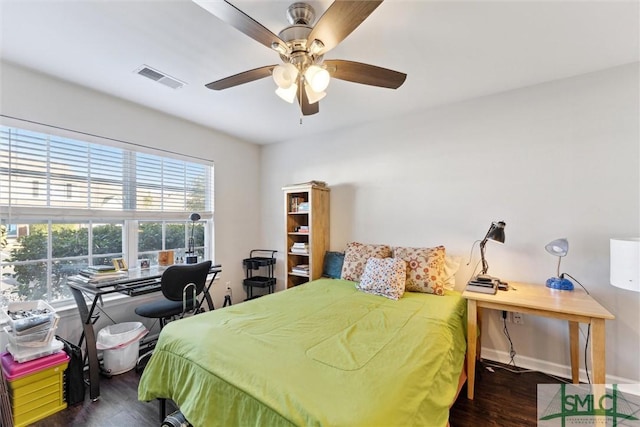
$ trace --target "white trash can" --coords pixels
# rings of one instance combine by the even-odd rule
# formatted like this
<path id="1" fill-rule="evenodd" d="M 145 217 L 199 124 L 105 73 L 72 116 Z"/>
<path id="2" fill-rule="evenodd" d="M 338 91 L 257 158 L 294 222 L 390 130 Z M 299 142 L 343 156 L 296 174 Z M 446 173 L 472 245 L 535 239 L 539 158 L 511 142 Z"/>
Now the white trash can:
<path id="1" fill-rule="evenodd" d="M 140 340 L 149 332 L 141 322 L 125 322 L 108 326 L 100 330 L 97 335 L 96 346 L 98 350 L 103 350 L 103 362 L 104 370 L 112 375 L 120 374 L 135 368 L 138 357 Z"/>

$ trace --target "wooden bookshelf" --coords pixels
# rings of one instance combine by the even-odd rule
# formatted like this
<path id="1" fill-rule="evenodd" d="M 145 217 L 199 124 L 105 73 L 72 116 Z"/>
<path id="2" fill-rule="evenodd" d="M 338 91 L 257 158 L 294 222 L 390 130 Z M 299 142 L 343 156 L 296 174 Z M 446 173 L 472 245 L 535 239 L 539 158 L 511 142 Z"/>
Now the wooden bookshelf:
<path id="1" fill-rule="evenodd" d="M 286 288 L 296 286 L 321 277 L 325 252 L 329 249 L 329 208 L 330 190 L 328 186 L 315 183 L 307 183 L 283 187 L 284 194 L 285 224 L 286 235 L 285 252 L 286 279 L 285 284 Z M 293 268 L 302 265 L 309 265 L 308 274 L 292 271 Z"/>

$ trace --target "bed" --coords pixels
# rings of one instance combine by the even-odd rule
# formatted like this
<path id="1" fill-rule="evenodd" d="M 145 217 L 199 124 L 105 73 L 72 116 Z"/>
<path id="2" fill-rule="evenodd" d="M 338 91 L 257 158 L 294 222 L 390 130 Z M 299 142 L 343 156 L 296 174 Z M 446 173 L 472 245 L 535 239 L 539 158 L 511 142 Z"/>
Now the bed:
<path id="1" fill-rule="evenodd" d="M 394 425 L 447 426 L 449 410 L 459 391 L 466 349 L 465 333 L 466 304 L 460 293 L 447 290 L 443 296 L 421 293 L 407 292 L 397 301 L 359 291 L 350 280 L 320 279 L 281 292 L 170 323 L 162 331 L 154 353 L 141 378 L 138 393 L 142 402 L 164 397 L 173 400 L 193 426 L 390 426 Z"/>

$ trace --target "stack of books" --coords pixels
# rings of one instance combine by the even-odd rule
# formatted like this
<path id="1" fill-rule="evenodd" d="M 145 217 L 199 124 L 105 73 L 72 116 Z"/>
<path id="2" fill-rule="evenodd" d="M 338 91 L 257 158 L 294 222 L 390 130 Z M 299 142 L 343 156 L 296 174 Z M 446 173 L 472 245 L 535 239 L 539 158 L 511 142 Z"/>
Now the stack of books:
<path id="1" fill-rule="evenodd" d="M 474 276 L 468 283 L 465 290 L 468 291 L 483 293 L 492 294 L 496 294 L 498 289 L 499 279 L 488 276 Z"/>
<path id="2" fill-rule="evenodd" d="M 303 226 L 299 226 L 297 231 L 300 233 L 309 233 L 309 226 L 307 225 L 301 225 Z"/>
<path id="3" fill-rule="evenodd" d="M 298 204 L 298 212 L 309 212 L 309 203 L 307 202 L 302 202 Z"/>
<path id="4" fill-rule="evenodd" d="M 308 254 L 308 244 L 306 243 L 301 242 L 297 242 L 292 245 L 291 249 L 291 253 L 302 254 Z"/>
<path id="5" fill-rule="evenodd" d="M 326 187 L 327 185 L 327 183 L 323 181 L 315 180 L 310 180 L 312 181 L 303 182 L 305 183 L 292 184 L 292 186 L 296 186 L 311 185 L 319 187 Z"/>
<path id="6" fill-rule="evenodd" d="M 116 269 L 112 266 L 90 266 L 85 269 L 79 272 L 80 279 L 84 282 L 89 283 L 98 283 L 112 281 L 120 278 L 127 277 L 127 273 L 124 271 L 120 271 Z"/>
<path id="7" fill-rule="evenodd" d="M 292 268 L 292 273 L 307 275 L 309 274 L 309 265 L 307 264 L 299 264 L 301 265 L 297 265 Z"/>
<path id="8" fill-rule="evenodd" d="M 304 202 L 304 199 L 300 197 L 292 197 L 290 201 L 290 208 L 289 208 L 291 212 L 298 212 L 298 207 L 300 203 Z"/>

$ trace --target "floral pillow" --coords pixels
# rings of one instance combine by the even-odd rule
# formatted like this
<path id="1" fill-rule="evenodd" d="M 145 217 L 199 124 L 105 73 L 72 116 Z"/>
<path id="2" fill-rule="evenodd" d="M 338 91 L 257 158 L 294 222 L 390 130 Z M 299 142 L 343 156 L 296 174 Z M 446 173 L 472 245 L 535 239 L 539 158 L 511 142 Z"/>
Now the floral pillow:
<path id="1" fill-rule="evenodd" d="M 341 279 L 358 282 L 365 268 L 366 263 L 369 258 L 387 258 L 391 256 L 391 248 L 387 245 L 383 245 L 365 244 L 356 242 L 352 242 L 347 245 L 345 252 L 344 260 L 341 272 Z"/>
<path id="2" fill-rule="evenodd" d="M 427 248 L 393 247 L 393 257 L 403 259 L 407 264 L 406 291 L 429 293 L 437 295 L 444 295 L 444 291 L 446 286 L 445 259 L 445 246 L 437 246 L 439 247 Z"/>
<path id="3" fill-rule="evenodd" d="M 372 257 L 367 260 L 364 271 L 361 277 L 360 283 L 355 286 L 360 290 L 369 293 L 386 297 L 390 299 L 397 300 L 403 296 L 405 290 L 406 274 L 406 261 L 395 258 L 378 258 Z"/>

